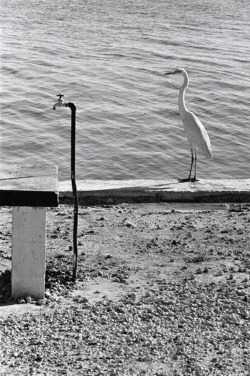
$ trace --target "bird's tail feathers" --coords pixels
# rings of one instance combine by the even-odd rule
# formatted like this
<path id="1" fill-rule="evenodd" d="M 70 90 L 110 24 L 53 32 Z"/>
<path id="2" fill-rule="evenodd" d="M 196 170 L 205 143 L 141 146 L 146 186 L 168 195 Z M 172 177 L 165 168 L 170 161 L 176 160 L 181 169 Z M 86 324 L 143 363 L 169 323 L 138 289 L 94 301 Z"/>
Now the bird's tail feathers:
<path id="1" fill-rule="evenodd" d="M 203 145 L 203 151 L 205 155 L 207 158 L 208 159 L 213 159 L 213 154 L 211 146 L 209 139 L 208 138 L 207 142 L 204 142 Z"/>

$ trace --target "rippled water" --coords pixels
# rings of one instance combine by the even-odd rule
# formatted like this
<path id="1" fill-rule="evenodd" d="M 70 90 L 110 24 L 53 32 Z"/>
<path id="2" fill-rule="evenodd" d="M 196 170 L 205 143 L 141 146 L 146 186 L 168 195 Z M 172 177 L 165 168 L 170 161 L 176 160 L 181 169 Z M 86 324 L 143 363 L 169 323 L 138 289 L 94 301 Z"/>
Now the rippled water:
<path id="1" fill-rule="evenodd" d="M 189 172 L 190 153 L 177 109 L 178 89 L 182 82 L 181 77 L 174 76 L 164 77 L 162 73 L 176 67 L 185 67 L 190 77 L 190 84 L 186 96 L 187 107 L 196 113 L 208 131 L 213 149 L 214 158 L 211 162 L 201 155 L 198 165 L 198 177 L 213 178 L 238 178 L 250 177 L 250 115 L 250 52 L 250 0 L 92 0 L 79 1 L 73 0 L 1 0 L 1 23 L 2 27 L 1 44 L 1 143 L 0 164 L 17 163 L 40 163 L 46 162 L 58 165 L 61 181 L 70 177 L 70 110 L 65 108 L 52 109 L 59 93 L 63 93 L 66 101 L 74 102 L 77 107 L 77 179 L 172 178 L 185 177 Z"/>

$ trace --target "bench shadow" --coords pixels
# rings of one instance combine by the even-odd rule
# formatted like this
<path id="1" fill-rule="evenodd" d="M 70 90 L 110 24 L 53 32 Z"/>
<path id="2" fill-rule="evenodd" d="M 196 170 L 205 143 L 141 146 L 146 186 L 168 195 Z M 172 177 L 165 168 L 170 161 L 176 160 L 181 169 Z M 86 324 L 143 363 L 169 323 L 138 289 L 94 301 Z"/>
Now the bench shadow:
<path id="1" fill-rule="evenodd" d="M 15 301 L 11 299 L 11 271 L 8 269 L 6 270 L 0 274 L 0 307 L 2 306 L 11 305 L 15 304 Z"/>

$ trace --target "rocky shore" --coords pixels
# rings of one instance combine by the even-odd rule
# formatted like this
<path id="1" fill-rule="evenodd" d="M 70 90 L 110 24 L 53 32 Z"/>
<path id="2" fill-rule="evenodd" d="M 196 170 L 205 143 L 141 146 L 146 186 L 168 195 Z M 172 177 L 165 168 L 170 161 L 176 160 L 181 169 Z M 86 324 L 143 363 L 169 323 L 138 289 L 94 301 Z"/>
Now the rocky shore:
<path id="1" fill-rule="evenodd" d="M 158 376 L 236 376 L 250 376 L 250 205 L 221 205 L 196 208 L 192 205 L 173 206 L 160 204 L 135 204 L 89 207 L 79 207 L 79 263 L 77 284 L 72 282 L 72 206 L 62 206 L 47 213 L 47 262 L 45 299 L 37 302 L 31 297 L 22 297 L 18 302 L 10 300 L 11 236 L 11 211 L 7 208 L 0 208 L 0 375 L 76 375 L 135 376 L 139 375 Z"/>

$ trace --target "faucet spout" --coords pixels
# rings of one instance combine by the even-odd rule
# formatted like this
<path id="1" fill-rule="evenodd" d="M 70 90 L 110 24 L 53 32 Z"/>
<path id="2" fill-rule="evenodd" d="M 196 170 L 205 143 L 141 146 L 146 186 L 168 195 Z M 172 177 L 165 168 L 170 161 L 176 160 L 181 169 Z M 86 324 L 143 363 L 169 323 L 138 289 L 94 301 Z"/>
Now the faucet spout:
<path id="1" fill-rule="evenodd" d="M 60 94 L 56 96 L 58 96 L 59 97 L 57 102 L 54 104 L 53 108 L 55 111 L 57 107 L 67 107 L 67 104 L 63 102 L 62 97 L 65 95 Z"/>

